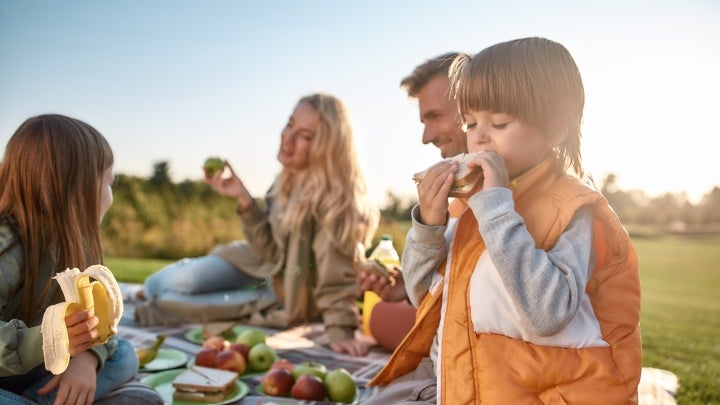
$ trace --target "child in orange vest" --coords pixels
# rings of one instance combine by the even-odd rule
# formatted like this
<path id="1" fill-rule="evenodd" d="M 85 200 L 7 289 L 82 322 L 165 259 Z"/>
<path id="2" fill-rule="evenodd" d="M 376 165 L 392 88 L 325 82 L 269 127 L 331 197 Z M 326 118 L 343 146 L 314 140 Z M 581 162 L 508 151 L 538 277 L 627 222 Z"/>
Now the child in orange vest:
<path id="1" fill-rule="evenodd" d="M 419 203 L 413 210 L 413 228 L 409 231 L 403 256 L 404 275 L 410 301 L 419 305 L 416 323 L 386 365 L 370 384 L 383 387 L 367 403 L 441 403 L 448 404 L 571 403 L 635 404 L 641 369 L 641 347 L 639 327 L 640 293 L 637 258 L 629 236 L 603 196 L 584 181 L 580 149 L 584 92 L 580 72 L 565 46 L 543 38 L 525 38 L 493 45 L 472 57 L 460 56 L 451 67 L 452 86 L 467 130 L 468 151 L 475 154 L 467 168 L 481 170 L 483 174 L 458 221 L 448 221 L 448 195 L 458 164 L 446 160 L 431 167 L 418 187 Z"/>

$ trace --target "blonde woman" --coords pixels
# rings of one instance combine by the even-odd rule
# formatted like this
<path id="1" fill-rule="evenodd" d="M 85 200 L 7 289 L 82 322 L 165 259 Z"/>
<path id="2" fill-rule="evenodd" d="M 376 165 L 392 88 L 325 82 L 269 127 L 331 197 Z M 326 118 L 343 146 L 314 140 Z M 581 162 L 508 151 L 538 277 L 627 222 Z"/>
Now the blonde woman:
<path id="1" fill-rule="evenodd" d="M 353 338 L 357 320 L 355 301 L 358 289 L 352 269 L 353 261 L 363 257 L 376 228 L 379 214 L 367 201 L 365 180 L 359 166 L 347 110 L 338 98 L 324 94 L 314 94 L 300 99 L 282 132 L 277 158 L 282 166 L 281 172 L 265 196 L 264 208 L 259 205 L 230 165 L 226 163 L 226 170 L 205 179 L 219 194 L 237 199 L 237 208 L 247 240 L 234 242 L 214 248 L 208 256 L 180 261 L 150 276 L 145 283 L 142 294 L 151 302 L 136 307 L 136 319 L 142 324 L 187 322 L 227 319 L 242 319 L 253 325 L 282 328 L 318 320 L 323 322 L 332 349 L 337 352 L 363 356 L 368 348 Z M 269 298 L 273 302 L 268 308 L 263 305 Z M 179 302 L 193 305 L 174 305 Z"/>

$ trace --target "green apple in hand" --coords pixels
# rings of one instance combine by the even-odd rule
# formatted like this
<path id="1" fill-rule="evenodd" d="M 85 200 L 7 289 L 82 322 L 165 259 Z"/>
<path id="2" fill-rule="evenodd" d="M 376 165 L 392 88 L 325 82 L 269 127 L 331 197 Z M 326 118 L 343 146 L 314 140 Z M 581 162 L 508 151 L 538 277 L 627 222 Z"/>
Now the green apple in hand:
<path id="1" fill-rule="evenodd" d="M 248 361 L 250 368 L 256 371 L 267 371 L 276 360 L 277 359 L 277 355 L 275 351 L 265 343 L 259 343 L 250 348 L 248 355 Z"/>
<path id="2" fill-rule="evenodd" d="M 212 177 L 218 172 L 223 169 L 225 165 L 225 161 L 218 157 L 211 157 L 207 159 L 204 164 L 203 168 L 208 176 L 208 177 Z"/>
<path id="3" fill-rule="evenodd" d="M 354 380 L 347 370 L 341 368 L 339 369 L 335 369 L 327 373 L 323 381 L 326 388 L 328 397 L 332 402 L 351 403 L 354 401 L 356 394 L 356 386 Z"/>

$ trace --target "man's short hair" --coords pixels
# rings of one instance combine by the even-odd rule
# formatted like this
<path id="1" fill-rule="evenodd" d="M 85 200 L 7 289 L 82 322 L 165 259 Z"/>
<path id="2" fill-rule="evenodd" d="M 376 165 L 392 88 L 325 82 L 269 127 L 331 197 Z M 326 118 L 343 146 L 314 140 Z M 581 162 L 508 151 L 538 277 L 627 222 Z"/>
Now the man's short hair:
<path id="1" fill-rule="evenodd" d="M 427 60 L 416 67 L 411 74 L 402 79 L 400 86 L 406 90 L 409 97 L 416 98 L 419 92 L 431 79 L 440 74 L 447 76 L 449 68 L 454 60 L 460 53 L 456 52 L 449 52 Z"/>

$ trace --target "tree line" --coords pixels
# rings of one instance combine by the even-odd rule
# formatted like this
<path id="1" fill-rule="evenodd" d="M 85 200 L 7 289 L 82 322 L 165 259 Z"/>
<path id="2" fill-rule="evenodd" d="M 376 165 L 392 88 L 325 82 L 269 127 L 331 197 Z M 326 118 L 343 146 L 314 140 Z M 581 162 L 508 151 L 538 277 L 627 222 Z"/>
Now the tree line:
<path id="1" fill-rule="evenodd" d="M 148 178 L 118 174 L 113 185 L 114 202 L 102 222 L 103 237 L 106 254 L 110 256 L 173 259 L 203 255 L 219 244 L 243 238 L 240 220 L 235 212 L 235 201 L 219 195 L 201 180 L 194 181 L 188 180 L 177 183 L 172 182 L 167 162 L 159 162 L 153 165 L 153 174 Z M 720 188 L 716 186 L 709 191 L 698 204 L 692 204 L 684 193 L 670 193 L 651 198 L 639 190 L 620 190 L 616 184 L 617 176 L 610 174 L 604 180 L 600 189 L 631 233 L 665 232 L 700 233 L 720 231 Z M 401 252 L 409 224 L 411 208 L 417 203 L 416 197 L 401 197 L 388 190 L 386 205 L 381 208 L 382 218 L 374 243 L 385 233 L 393 236 L 396 248 Z"/>

